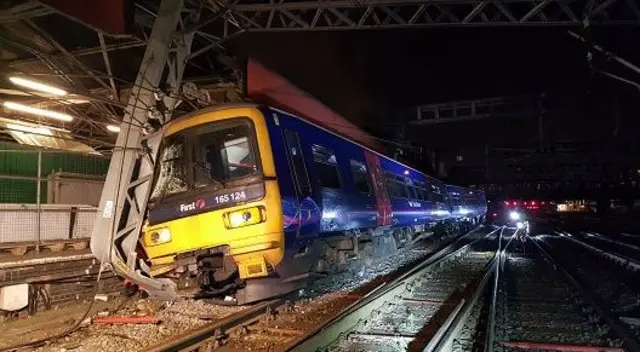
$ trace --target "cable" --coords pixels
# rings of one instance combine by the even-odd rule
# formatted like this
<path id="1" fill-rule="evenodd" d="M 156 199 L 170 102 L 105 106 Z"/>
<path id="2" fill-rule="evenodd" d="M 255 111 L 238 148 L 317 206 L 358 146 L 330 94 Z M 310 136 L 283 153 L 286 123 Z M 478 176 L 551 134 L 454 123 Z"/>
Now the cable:
<path id="1" fill-rule="evenodd" d="M 13 351 L 24 348 L 38 346 L 48 341 L 55 340 L 67 336 L 72 333 L 76 331 L 80 328 L 83 321 L 87 318 L 95 303 L 95 297 L 98 293 L 100 279 L 101 281 L 102 265 L 97 278 L 95 282 L 93 295 L 94 299 L 90 302 L 89 306 L 80 319 L 78 320 L 66 330 L 60 333 L 50 336 L 46 337 L 20 344 L 0 349 L 0 352 Z"/>
<path id="2" fill-rule="evenodd" d="M 95 303 L 95 297 L 98 293 L 99 289 L 99 284 L 102 278 L 103 266 L 101 265 L 97 274 L 97 278 L 94 284 L 93 298 L 88 307 L 80 319 L 75 322 L 70 328 L 60 333 L 47 337 L 24 343 L 0 349 L 0 352 L 13 351 L 24 348 L 38 346 L 48 341 L 55 340 L 65 337 L 81 328 L 81 324 L 87 318 Z M 122 308 L 131 297 L 126 297 L 117 307 L 114 311 L 115 313 Z M 50 301 L 50 297 L 46 299 Z M 48 296 L 48 293 L 44 293 Z"/>

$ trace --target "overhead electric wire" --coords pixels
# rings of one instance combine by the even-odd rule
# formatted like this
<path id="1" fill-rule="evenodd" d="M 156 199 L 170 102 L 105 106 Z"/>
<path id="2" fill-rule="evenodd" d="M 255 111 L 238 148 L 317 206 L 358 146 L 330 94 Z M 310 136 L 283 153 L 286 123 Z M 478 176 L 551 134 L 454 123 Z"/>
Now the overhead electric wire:
<path id="1" fill-rule="evenodd" d="M 611 59 L 617 62 L 638 74 L 640 74 L 640 68 L 634 64 L 607 50 L 597 44 L 592 43 L 587 41 L 584 37 L 572 31 L 567 31 L 571 36 L 584 43 L 590 46 L 590 47 L 603 54 L 609 59 Z"/>

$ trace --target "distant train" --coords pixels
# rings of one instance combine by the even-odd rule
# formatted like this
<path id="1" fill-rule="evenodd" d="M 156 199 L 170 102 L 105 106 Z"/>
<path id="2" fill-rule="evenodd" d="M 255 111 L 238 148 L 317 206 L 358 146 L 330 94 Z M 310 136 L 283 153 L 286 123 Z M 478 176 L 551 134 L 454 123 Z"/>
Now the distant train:
<path id="1" fill-rule="evenodd" d="M 195 112 L 172 121 L 167 127 L 160 152 L 154 188 L 149 203 L 148 221 L 143 232 L 140 252 L 144 256 L 153 276 L 173 278 L 179 286 L 195 280 L 201 289 L 201 295 L 225 297 L 233 303 L 242 304 L 284 293 L 303 287 L 309 277 L 318 272 L 329 274 L 354 258 L 384 256 L 410 243 L 420 234 L 439 225 L 456 223 L 475 224 L 485 221 L 486 200 L 483 192 L 449 185 L 303 119 L 274 108 L 245 104 L 217 107 Z"/>

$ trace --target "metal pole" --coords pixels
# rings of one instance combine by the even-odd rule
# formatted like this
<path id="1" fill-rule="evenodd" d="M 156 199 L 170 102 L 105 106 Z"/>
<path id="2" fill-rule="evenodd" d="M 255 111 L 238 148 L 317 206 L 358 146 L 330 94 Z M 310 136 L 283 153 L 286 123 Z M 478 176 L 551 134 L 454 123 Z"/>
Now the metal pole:
<path id="1" fill-rule="evenodd" d="M 153 128 L 148 119 L 154 119 L 159 126 L 170 119 L 177 101 L 179 89 L 194 33 L 176 35 L 176 29 L 187 20 L 195 22 L 200 11 L 183 11 L 183 0 L 163 0 L 160 5 L 140 68 L 122 121 L 106 177 L 90 242 L 91 252 L 104 264 L 110 264 L 118 274 L 137 284 L 154 298 L 173 299 L 177 297 L 175 283 L 165 278 L 152 279 L 147 265 L 137 257 L 136 248 L 145 218 L 148 198 L 151 191 L 155 162 L 162 135 L 162 128 L 154 133 L 146 134 Z M 132 121 L 151 128 L 145 131 Z M 160 103 L 165 106 L 162 111 L 154 107 Z M 182 18 L 182 12 L 188 13 L 187 18 Z M 169 94 L 163 93 L 167 85 Z M 164 75 L 168 65 L 168 77 Z M 166 86 L 162 81 L 166 77 Z"/>
<path id="2" fill-rule="evenodd" d="M 41 183 L 42 161 L 42 151 L 40 150 L 38 151 L 37 168 L 37 189 L 36 193 L 37 197 L 36 202 L 37 235 L 36 252 L 40 252 L 41 232 Z"/>

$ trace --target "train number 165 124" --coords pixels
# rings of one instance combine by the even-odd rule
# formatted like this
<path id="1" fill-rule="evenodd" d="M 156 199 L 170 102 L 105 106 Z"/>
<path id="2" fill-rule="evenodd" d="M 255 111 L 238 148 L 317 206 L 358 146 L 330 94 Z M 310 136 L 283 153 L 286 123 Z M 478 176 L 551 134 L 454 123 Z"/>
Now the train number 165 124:
<path id="1" fill-rule="evenodd" d="M 218 204 L 243 200 L 246 199 L 246 195 L 245 191 L 237 191 L 239 192 L 228 193 L 230 194 L 225 194 L 217 196 L 214 197 L 214 201 Z"/>

